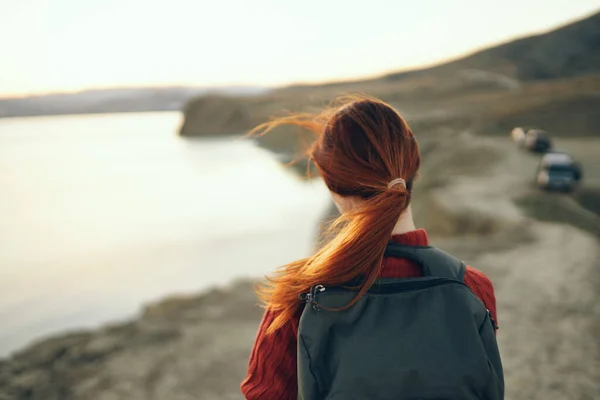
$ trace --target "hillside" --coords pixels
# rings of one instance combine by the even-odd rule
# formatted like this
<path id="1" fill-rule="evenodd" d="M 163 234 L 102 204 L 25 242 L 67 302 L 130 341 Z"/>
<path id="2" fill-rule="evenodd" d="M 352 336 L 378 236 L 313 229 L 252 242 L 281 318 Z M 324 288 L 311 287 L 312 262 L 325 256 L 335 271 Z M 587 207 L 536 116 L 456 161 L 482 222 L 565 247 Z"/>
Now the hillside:
<path id="1" fill-rule="evenodd" d="M 285 110 L 299 111 L 326 104 L 328 100 L 342 93 L 357 92 L 373 95 L 391 103 L 414 125 L 434 118 L 447 120 L 449 124 L 466 124 L 478 132 L 486 134 L 504 134 L 516 125 L 543 128 L 558 136 L 595 136 L 600 135 L 600 71 L 600 12 L 589 17 L 547 33 L 528 37 L 490 48 L 436 67 L 387 75 L 376 79 L 315 85 L 295 85 L 250 98 L 230 97 L 225 101 L 216 97 L 202 97 L 191 100 L 184 109 L 185 119 L 180 132 L 182 136 L 193 137 L 241 133 Z M 262 139 L 262 144 L 279 152 L 295 153 L 301 146 L 300 135 L 274 134 Z"/>
<path id="2" fill-rule="evenodd" d="M 477 69 L 500 74 L 523 81 L 564 78 L 596 73 L 600 72 L 600 12 L 587 18 L 562 27 L 547 33 L 531 36 L 477 52 L 464 58 L 440 65 L 429 69 L 391 74 L 384 78 L 389 80 L 402 79 L 425 73 L 431 74 L 455 72 L 460 70 Z"/>

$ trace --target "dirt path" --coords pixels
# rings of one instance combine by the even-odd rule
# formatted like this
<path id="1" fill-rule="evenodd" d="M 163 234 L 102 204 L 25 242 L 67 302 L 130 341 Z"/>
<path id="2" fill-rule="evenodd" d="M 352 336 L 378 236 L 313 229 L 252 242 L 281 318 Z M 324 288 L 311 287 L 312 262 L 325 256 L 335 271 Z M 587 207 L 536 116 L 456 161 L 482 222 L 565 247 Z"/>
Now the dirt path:
<path id="1" fill-rule="evenodd" d="M 465 258 L 476 267 L 485 271 L 494 282 L 500 323 L 498 338 L 504 364 L 508 400 L 524 399 L 600 399 L 600 266 L 600 249 L 599 238 L 587 232 L 565 224 L 542 222 L 526 217 L 524 211 L 516 206 L 513 200 L 532 191 L 530 185 L 537 158 L 516 150 L 508 140 L 470 137 L 477 145 L 502 155 L 494 167 L 475 176 L 463 176 L 454 180 L 450 186 L 437 190 L 434 196 L 451 215 L 467 213 L 474 219 L 488 220 L 495 228 L 476 236 L 453 239 L 440 238 L 436 243 Z M 590 213 L 589 218 L 596 218 L 599 225 L 600 218 Z"/>

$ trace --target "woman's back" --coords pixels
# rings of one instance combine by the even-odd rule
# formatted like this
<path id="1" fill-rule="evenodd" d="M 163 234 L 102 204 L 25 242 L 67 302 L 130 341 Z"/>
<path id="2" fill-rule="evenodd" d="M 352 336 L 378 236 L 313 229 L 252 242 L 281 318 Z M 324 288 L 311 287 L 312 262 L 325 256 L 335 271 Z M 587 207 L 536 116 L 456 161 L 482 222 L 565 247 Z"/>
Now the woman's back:
<path id="1" fill-rule="evenodd" d="M 380 399 L 409 400 L 418 398 L 455 400 L 503 399 L 504 387 L 503 371 L 495 338 L 495 322 L 484 305 L 464 283 L 466 265 L 461 261 L 434 247 L 416 247 L 390 243 L 386 251 L 389 255 L 415 260 L 423 272 L 423 276 L 415 278 L 378 278 L 363 297 L 351 308 L 336 312 L 356 296 L 356 290 L 347 287 L 315 285 L 306 295 L 306 301 L 298 330 L 298 393 L 302 399 Z"/>
<path id="2" fill-rule="evenodd" d="M 293 318 L 274 335 L 266 335 L 266 326 L 275 319 L 277 313 L 270 310 L 266 310 L 251 354 L 247 376 L 242 384 L 242 392 L 247 399 L 256 400 L 295 399 L 298 393 L 297 356 L 297 339 L 301 315 L 303 310 L 302 305 L 299 301 L 298 310 Z M 490 311 L 495 321 L 498 321 L 494 291 L 491 281 L 480 271 L 467 265 L 464 278 L 465 283 Z M 393 257 L 384 257 L 380 278 L 414 278 L 422 276 L 422 270 L 418 264 L 410 260 Z M 391 237 L 391 242 L 412 246 L 430 246 L 429 238 L 425 230 L 420 229 Z"/>
<path id="3" fill-rule="evenodd" d="M 435 285 L 419 292 L 418 300 L 406 294 L 388 293 L 383 295 L 372 292 L 387 278 L 401 278 L 403 288 L 410 281 L 430 281 L 437 276 L 418 278 L 427 270 L 443 271 L 434 265 L 429 269 L 418 256 L 417 263 L 406 260 L 402 254 L 384 256 L 390 241 L 418 247 L 429 245 L 425 231 L 415 229 L 410 206 L 412 190 L 420 165 L 420 157 L 416 138 L 406 123 L 391 107 L 375 99 L 354 98 L 333 109 L 328 109 L 317 115 L 303 114 L 276 120 L 258 127 L 256 132 L 266 132 L 282 124 L 293 124 L 315 132 L 316 141 L 307 152 L 329 189 L 342 216 L 332 224 L 336 236 L 313 256 L 283 266 L 258 291 L 267 308 L 251 355 L 248 376 L 241 387 L 247 399 L 291 399 L 303 394 L 305 399 L 350 398 L 348 393 L 338 393 L 336 387 L 348 387 L 348 381 L 357 380 L 365 387 L 375 388 L 383 384 L 382 391 L 369 391 L 368 398 L 396 398 L 415 387 L 409 385 L 410 379 L 399 385 L 382 381 L 388 370 L 385 366 L 397 365 L 422 381 L 422 387 L 447 386 L 444 382 L 418 365 L 419 357 L 406 358 L 412 349 L 425 350 L 446 343 L 450 355 L 454 346 L 462 348 L 451 339 L 451 325 L 445 325 L 444 304 L 451 305 L 464 316 L 473 310 L 471 326 L 464 317 L 453 329 L 461 328 L 475 336 L 469 329 L 489 317 L 488 308 L 496 321 L 493 291 L 490 281 L 481 272 L 469 267 L 463 268 L 457 283 L 441 289 Z M 376 358 L 369 356 L 371 368 L 348 369 L 347 363 L 360 363 L 360 359 L 351 360 L 353 347 L 358 351 L 362 348 L 374 349 Z M 465 372 L 468 365 L 482 365 L 482 355 L 471 350 L 466 354 L 456 354 Z M 400 342 L 391 340 L 403 321 L 410 324 L 411 318 L 417 330 Z M 477 392 L 470 382 L 479 382 L 482 377 L 467 380 L 460 374 L 447 377 L 457 387 L 464 386 L 465 392 Z M 326 302 L 332 302 L 331 308 L 314 301 L 317 286 L 326 289 Z M 333 325 L 316 334 L 304 333 L 305 327 L 314 328 L 316 320 Z M 305 367 L 311 357 L 309 349 L 319 349 L 319 363 Z M 338 288 L 355 281 L 353 292 L 338 290 L 339 296 L 326 288 Z M 444 301 L 425 301 L 432 292 L 448 295 Z M 443 334 L 438 339 L 428 343 L 428 330 Z M 299 297 L 306 299 L 306 292 L 310 301 L 305 310 Z M 492 332 L 492 343 L 484 347 L 497 346 Z M 340 374 L 345 375 L 345 381 L 335 380 Z M 381 308 L 365 307 L 377 303 Z M 372 323 L 363 325 L 363 317 Z M 316 391 L 313 382 L 320 382 Z M 307 326 L 301 320 L 311 320 Z M 377 334 L 357 334 L 372 331 Z M 417 376 L 414 371 L 426 371 Z M 346 343 L 336 347 L 332 343 Z M 419 347 L 414 341 L 420 338 Z M 342 325 L 349 329 L 339 330 Z"/>

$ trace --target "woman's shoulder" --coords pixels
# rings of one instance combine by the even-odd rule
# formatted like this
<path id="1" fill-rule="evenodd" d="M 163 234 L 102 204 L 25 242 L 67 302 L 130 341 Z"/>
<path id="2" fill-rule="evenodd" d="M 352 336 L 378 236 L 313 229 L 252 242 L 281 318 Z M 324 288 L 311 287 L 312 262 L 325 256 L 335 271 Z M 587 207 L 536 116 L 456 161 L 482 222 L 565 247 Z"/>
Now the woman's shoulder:
<path id="1" fill-rule="evenodd" d="M 484 272 L 469 265 L 466 266 L 465 274 L 465 278 L 467 279 L 474 280 L 475 282 L 487 285 L 492 285 L 492 283 L 490 279 Z"/>
<path id="2" fill-rule="evenodd" d="M 495 303 L 495 299 L 494 288 L 491 280 L 486 274 L 479 270 L 471 266 L 467 266 L 465 272 L 464 281 L 467 286 L 487 305 L 491 302 Z"/>
<path id="3" fill-rule="evenodd" d="M 498 324 L 498 319 L 494 289 L 492 282 L 488 276 L 481 271 L 468 265 L 465 272 L 464 282 L 484 304 L 491 313 L 494 319 Z"/>
<path id="4" fill-rule="evenodd" d="M 471 287 L 472 285 L 479 289 L 486 290 L 493 290 L 493 285 L 491 279 L 483 272 L 467 264 L 464 278 L 465 284 Z"/>

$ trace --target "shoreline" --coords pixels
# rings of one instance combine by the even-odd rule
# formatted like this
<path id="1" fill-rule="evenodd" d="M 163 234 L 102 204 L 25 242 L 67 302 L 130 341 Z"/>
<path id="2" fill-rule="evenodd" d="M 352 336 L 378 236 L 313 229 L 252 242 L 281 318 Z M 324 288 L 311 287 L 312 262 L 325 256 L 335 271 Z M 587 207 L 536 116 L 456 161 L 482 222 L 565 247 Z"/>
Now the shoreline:
<path id="1" fill-rule="evenodd" d="M 214 293 L 227 293 L 234 290 L 238 287 L 244 287 L 248 285 L 253 285 L 262 280 L 258 277 L 239 277 L 234 278 L 227 282 L 216 284 L 212 284 L 202 289 L 170 293 L 165 295 L 159 295 L 157 298 L 141 302 L 135 310 L 120 317 L 99 321 L 90 325 L 83 325 L 79 327 L 67 328 L 60 328 L 55 332 L 51 332 L 32 339 L 26 344 L 9 351 L 6 356 L 0 356 L 0 366 L 21 353 L 26 353 L 29 349 L 42 347 L 47 343 L 53 343 L 59 341 L 64 337 L 83 336 L 93 336 L 95 333 L 121 326 L 127 326 L 143 318 L 148 314 L 157 314 L 157 310 L 174 310 L 178 306 L 187 307 L 186 304 L 194 304 L 197 302 L 202 302 L 205 296 L 210 296 Z"/>
<path id="2" fill-rule="evenodd" d="M 169 386 L 169 380 L 185 380 L 191 392 L 219 392 L 218 397 L 202 396 L 207 399 L 228 398 L 235 395 L 242 377 L 238 368 L 229 376 L 222 377 L 211 390 L 205 379 L 199 388 L 197 374 L 206 377 L 214 372 L 214 363 L 224 359 L 238 366 L 249 356 L 248 340 L 255 334 L 262 311 L 255 304 L 251 281 L 238 281 L 221 288 L 213 288 L 194 296 L 175 296 L 144 306 L 139 317 L 117 324 L 106 324 L 99 329 L 66 333 L 39 341 L 17 352 L 9 359 L 0 359 L 0 399 L 20 399 L 33 395 L 40 399 L 62 399 L 67 398 L 104 399 L 112 398 L 110 392 L 116 389 L 117 393 L 129 385 L 133 391 L 123 399 L 146 399 L 155 397 L 154 391 L 163 385 Z M 220 332 L 216 337 L 215 326 L 222 324 L 228 325 L 230 320 L 235 320 L 235 329 Z M 208 355 L 215 347 L 219 349 L 216 354 Z M 217 344 L 226 341 L 226 347 Z M 135 359 L 135 368 L 131 363 Z"/>

